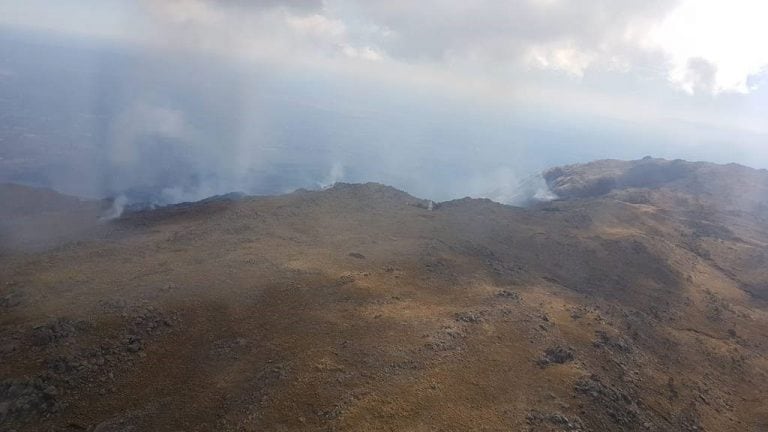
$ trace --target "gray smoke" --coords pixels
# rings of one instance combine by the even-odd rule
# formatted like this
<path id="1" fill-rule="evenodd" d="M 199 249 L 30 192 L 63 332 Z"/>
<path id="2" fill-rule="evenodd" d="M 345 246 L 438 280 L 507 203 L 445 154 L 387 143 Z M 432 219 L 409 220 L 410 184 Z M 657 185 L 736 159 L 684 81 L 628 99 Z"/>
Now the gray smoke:
<path id="1" fill-rule="evenodd" d="M 123 213 L 128 202 L 128 198 L 124 195 L 120 195 L 113 200 L 110 207 L 103 215 L 100 219 L 100 221 L 108 221 L 116 219 L 120 217 Z"/>

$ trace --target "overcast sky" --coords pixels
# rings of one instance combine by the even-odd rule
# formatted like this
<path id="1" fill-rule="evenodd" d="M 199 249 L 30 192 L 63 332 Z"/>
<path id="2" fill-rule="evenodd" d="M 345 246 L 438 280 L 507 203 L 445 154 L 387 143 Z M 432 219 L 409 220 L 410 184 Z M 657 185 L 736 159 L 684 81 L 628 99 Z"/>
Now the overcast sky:
<path id="1" fill-rule="evenodd" d="M 389 119 L 382 129 L 401 129 L 397 139 L 422 138 L 410 142 L 437 149 L 437 143 L 424 144 L 426 126 L 414 126 L 412 117 L 422 114 L 431 131 L 442 128 L 435 121 L 466 121 L 467 146 L 482 146 L 482 137 L 490 134 L 487 154 L 500 154 L 508 137 L 512 156 L 522 153 L 542 164 L 586 157 L 636 157 L 652 151 L 662 156 L 742 162 L 761 167 L 768 166 L 768 95 L 767 2 L 759 0 L 513 0 L 418 0 L 299 0 L 229 1 L 195 0 L 139 1 L 117 0 L 0 0 L 0 28 L 44 34 L 49 38 L 74 37 L 131 47 L 167 58 L 214 58 L 252 67 L 260 72 L 241 91 L 250 95 L 280 76 L 287 88 L 275 103 L 284 109 L 285 102 L 339 112 L 348 120 L 332 117 L 336 136 L 358 127 L 348 119 L 375 116 Z M 184 108 L 159 106 L 140 100 L 126 109 L 146 123 L 159 123 L 153 133 L 180 138 L 196 126 Z M 490 184 L 520 178 L 521 164 L 494 165 L 491 178 L 470 175 L 465 188 L 450 194 L 419 182 L 411 190 L 445 196 L 467 193 L 485 194 Z M 554 148 L 573 158 L 536 157 L 536 142 L 524 142 L 526 127 L 549 130 L 561 142 Z M 350 149 L 345 142 L 326 162 L 329 179 L 349 177 Z M 263 123 L 271 102 L 259 92 L 247 109 L 254 110 L 248 124 Z M 236 144 L 239 153 L 263 161 L 258 144 L 247 140 Z M 408 176 L 394 172 L 370 178 L 409 186 Z M 440 110 L 468 105 L 483 120 L 471 119 L 458 107 L 449 115 Z M 395 171 L 403 156 L 381 163 Z M 451 124 L 443 133 L 454 136 L 463 129 Z M 397 143 L 380 144 L 373 157 Z M 357 173 L 352 180 L 365 180 L 365 173 Z M 411 107 L 407 120 L 397 120 Z M 304 122 L 299 109 L 294 120 Z M 502 125 L 511 117 L 515 126 Z M 639 141 L 638 130 L 647 136 Z M 421 162 L 411 168 L 425 168 Z"/>

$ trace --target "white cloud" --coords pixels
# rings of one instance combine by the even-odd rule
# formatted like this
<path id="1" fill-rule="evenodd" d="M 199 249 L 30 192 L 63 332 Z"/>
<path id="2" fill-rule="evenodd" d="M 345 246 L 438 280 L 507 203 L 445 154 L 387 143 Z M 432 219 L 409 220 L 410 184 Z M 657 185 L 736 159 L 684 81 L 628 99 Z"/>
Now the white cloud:
<path id="1" fill-rule="evenodd" d="M 300 35 L 305 37 L 318 38 L 339 38 L 345 36 L 346 32 L 346 28 L 343 22 L 337 19 L 331 19 L 319 14 L 315 14 L 307 16 L 288 16 L 285 21 Z"/>
<path id="2" fill-rule="evenodd" d="M 245 1 L 183 0 L 145 1 L 111 0 L 95 8 L 89 2 L 74 0 L 66 5 L 49 0 L 0 3 L 0 25 L 39 28 L 124 38 L 172 48 L 225 52 L 244 57 L 279 60 L 320 57 L 365 61 L 386 59 L 408 65 L 434 64 L 445 69 L 500 70 L 561 71 L 578 78 L 592 70 L 665 75 L 673 86 L 691 93 L 752 92 L 754 85 L 751 78 L 766 71 L 768 52 L 762 45 L 768 38 L 768 27 L 764 22 L 768 12 L 768 2 L 761 0 L 592 0 L 588 2 L 559 0 L 424 0 L 416 2 L 409 0 L 275 0 Z"/>
<path id="3" fill-rule="evenodd" d="M 431 88 L 437 93 L 449 93 L 520 105 L 534 101 L 552 109 L 594 110 L 596 114 L 646 120 L 650 116 L 708 122 L 713 118 L 755 125 L 755 119 L 742 117 L 739 111 L 725 113 L 675 100 L 675 108 L 668 103 L 679 89 L 691 94 L 749 93 L 754 90 L 753 76 L 762 72 L 768 63 L 768 52 L 759 45 L 768 39 L 768 27 L 761 22 L 768 13 L 768 3 L 756 0 L 644 0 L 592 0 L 588 2 L 560 0 L 424 0 L 416 2 L 409 0 L 272 0 L 250 1 L 176 0 L 135 2 L 111 0 L 125 5 L 118 9 L 132 25 L 131 40 L 142 38 L 147 46 L 196 54 L 207 53 L 288 66 L 300 71 L 323 71 L 343 79 L 366 79 L 372 85 Z M 79 13 L 77 20 L 58 19 L 81 32 L 90 27 Z M 50 8 L 48 15 L 62 15 L 58 2 L 30 0 Z M 14 22 L 32 22 L 35 14 L 20 14 Z"/>
<path id="4" fill-rule="evenodd" d="M 753 89 L 749 81 L 751 76 L 764 72 L 768 62 L 768 51 L 765 47 L 765 42 L 768 38 L 768 27 L 765 20 L 768 15 L 768 2 L 761 0 L 686 0 L 670 14 L 651 32 L 650 41 L 669 55 L 671 62 L 669 79 L 689 93 L 708 91 L 713 93 L 730 92 L 746 93 Z M 702 83 L 702 68 L 707 68 L 705 79 Z"/>
<path id="5" fill-rule="evenodd" d="M 348 45 L 342 45 L 341 48 L 343 53 L 347 56 L 351 58 L 358 58 L 371 61 L 380 61 L 384 59 L 384 55 L 378 50 L 374 48 L 366 46 L 364 47 L 358 48 Z"/>
<path id="6" fill-rule="evenodd" d="M 674 92 L 681 89 L 690 94 L 715 94 L 752 91 L 748 77 L 763 70 L 768 52 L 756 46 L 768 37 L 748 37 L 767 33 L 759 19 L 766 6 L 754 1 L 740 0 L 728 4 L 713 0 L 596 0 L 588 2 L 557 0 L 479 0 L 473 3 L 457 0 L 370 0 L 361 2 L 345 0 L 310 1 L 298 8 L 291 2 L 216 2 L 209 0 L 174 0 L 158 8 L 156 2 L 146 2 L 144 13 L 151 18 L 156 33 L 148 32 L 153 41 L 169 41 L 165 47 L 198 53 L 206 51 L 281 65 L 304 71 L 319 70 L 342 79 L 366 79 L 369 85 L 408 88 L 428 88 L 437 93 L 484 99 L 491 103 L 577 113 L 590 112 L 597 115 L 646 122 L 675 118 L 687 121 L 731 125 L 764 131 L 761 119 L 719 106 L 677 100 Z"/>
<path id="7" fill-rule="evenodd" d="M 547 69 L 561 70 L 578 77 L 583 76 L 584 72 L 594 61 L 596 55 L 582 51 L 570 44 L 564 43 L 560 43 L 553 46 L 533 46 L 529 48 L 526 60 L 527 64 Z"/>

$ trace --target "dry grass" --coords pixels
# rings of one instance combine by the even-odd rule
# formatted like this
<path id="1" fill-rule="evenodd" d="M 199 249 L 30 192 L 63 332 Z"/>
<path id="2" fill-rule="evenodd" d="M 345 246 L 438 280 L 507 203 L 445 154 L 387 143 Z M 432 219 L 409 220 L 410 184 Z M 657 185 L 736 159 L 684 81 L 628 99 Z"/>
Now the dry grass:
<path id="1" fill-rule="evenodd" d="M 737 238 L 693 242 L 679 213 L 688 208 L 663 208 L 600 198 L 557 202 L 558 211 L 510 208 L 483 201 L 461 200 L 427 211 L 419 200 L 379 185 L 343 186 L 320 192 L 303 192 L 275 198 L 252 198 L 136 214 L 86 231 L 81 242 L 52 248 L 27 242 L 0 258 L 0 298 L 18 298 L 18 304 L 2 306 L 0 327 L 0 378 L 26 380 L 37 376 L 57 389 L 58 411 L 21 410 L 1 426 L 21 431 L 81 429 L 199 431 L 384 430 L 692 430 L 761 430 L 768 422 L 764 388 L 768 388 L 768 317 L 765 303 L 754 295 L 768 274 L 753 267 L 747 279 L 739 279 L 739 270 L 753 264 L 728 251 L 754 247 Z M 35 327 L 59 318 L 76 324 L 73 334 L 42 344 L 31 343 Z M 544 350 L 555 345 L 572 350 L 575 360 L 561 364 L 540 365 Z M 58 371 L 50 365 L 59 357 L 91 366 Z M 141 351 L 127 352 L 125 336 L 141 333 Z M 117 347 L 114 354 L 93 353 L 105 346 Z M 760 233 L 752 218 L 739 221 Z M 147 322 L 170 322 L 148 331 Z M 766 245 L 768 237 L 749 239 Z"/>

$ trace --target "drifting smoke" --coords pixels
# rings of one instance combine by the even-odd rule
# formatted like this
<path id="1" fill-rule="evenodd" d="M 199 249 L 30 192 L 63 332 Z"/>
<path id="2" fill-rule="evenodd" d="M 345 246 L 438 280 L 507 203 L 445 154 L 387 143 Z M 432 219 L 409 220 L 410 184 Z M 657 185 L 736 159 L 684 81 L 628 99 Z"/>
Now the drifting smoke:
<path id="1" fill-rule="evenodd" d="M 125 209 L 128 204 L 128 199 L 125 195 L 120 195 L 113 200 L 111 206 L 104 214 L 100 219 L 100 221 L 107 221 L 116 219 L 120 217 L 123 213 Z"/>
<path id="2" fill-rule="evenodd" d="M 19 142 L 12 148 L 38 152 L 28 169 L 10 157 L 7 170 L 0 169 L 0 181 L 19 181 L 47 186 L 69 194 L 94 197 L 117 197 L 104 219 L 119 217 L 126 205 L 157 206 L 199 200 L 238 191 L 255 195 L 281 194 L 300 188 L 321 190 L 338 182 L 377 182 L 393 186 L 422 198 L 440 201 L 468 196 L 482 197 L 517 205 L 550 197 L 543 183 L 519 180 L 556 164 L 589 158 L 554 152 L 561 136 L 539 129 L 521 128 L 504 115 L 450 99 L 425 100 L 388 87 L 371 88 L 322 76 L 307 84 L 281 70 L 183 58 L 141 52 L 132 54 L 94 49 L 83 54 L 58 57 L 44 46 L 35 51 L 27 50 L 9 58 L 21 72 L 26 58 L 38 51 L 42 65 L 0 83 L 1 94 L 15 95 L 12 88 L 36 89 L 47 85 L 51 90 L 34 98 L 20 98 L 12 102 L 21 111 L 57 118 L 63 110 L 88 121 L 68 122 L 52 127 L 38 124 L 36 118 L 15 118 L 18 129 L 45 133 L 8 136 L 2 143 Z M 541 156 L 506 161 L 498 155 L 523 153 L 528 142 L 538 142 Z M 88 97 L 63 98 L 57 111 L 51 111 L 56 95 L 75 83 L 88 83 L 71 91 Z M 62 147 L 61 142 L 75 142 L 81 147 Z M 385 107 L 385 112 L 372 111 L 373 107 Z M 98 86 L 89 79 L 98 75 Z M 54 60 L 63 64 L 54 68 Z"/>
<path id="3" fill-rule="evenodd" d="M 319 184 L 320 189 L 325 189 L 329 188 L 333 186 L 344 179 L 344 166 L 337 162 L 332 165 L 329 175 Z"/>
<path id="4" fill-rule="evenodd" d="M 549 188 L 544 179 L 541 175 L 536 174 L 528 177 L 518 182 L 508 182 L 501 187 L 489 193 L 488 198 L 501 203 L 516 205 L 528 205 L 532 203 L 550 201 L 558 197 Z"/>

